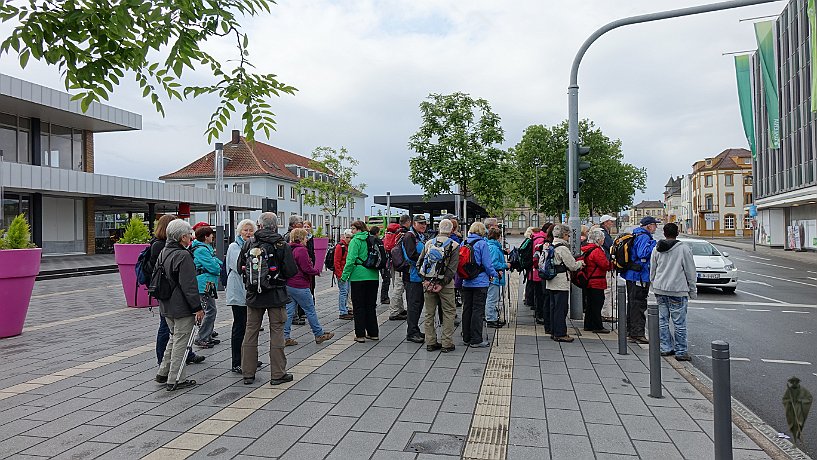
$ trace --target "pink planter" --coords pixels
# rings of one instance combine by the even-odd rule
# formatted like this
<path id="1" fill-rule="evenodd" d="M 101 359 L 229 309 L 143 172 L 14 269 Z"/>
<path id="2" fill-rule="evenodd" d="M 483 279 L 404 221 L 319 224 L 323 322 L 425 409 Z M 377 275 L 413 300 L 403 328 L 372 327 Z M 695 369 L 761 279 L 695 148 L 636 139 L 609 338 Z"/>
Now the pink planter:
<path id="1" fill-rule="evenodd" d="M 323 265 L 326 255 L 328 244 L 329 239 L 324 237 L 319 238 L 314 236 L 313 241 L 315 253 L 315 263 L 316 267 L 320 267 L 322 271 L 326 268 Z"/>
<path id="2" fill-rule="evenodd" d="M 26 249 L 0 250 L 0 338 L 11 337 L 21 334 L 27 313 L 35 279 L 40 270 L 41 248 Z"/>
<path id="3" fill-rule="evenodd" d="M 148 244 L 114 244 L 115 256 L 115 260 L 118 266 L 126 301 L 128 307 L 142 308 L 158 306 L 158 301 L 149 297 L 146 286 L 140 286 L 136 289 L 136 281 L 135 266 L 139 256 L 143 249 L 148 247 Z"/>

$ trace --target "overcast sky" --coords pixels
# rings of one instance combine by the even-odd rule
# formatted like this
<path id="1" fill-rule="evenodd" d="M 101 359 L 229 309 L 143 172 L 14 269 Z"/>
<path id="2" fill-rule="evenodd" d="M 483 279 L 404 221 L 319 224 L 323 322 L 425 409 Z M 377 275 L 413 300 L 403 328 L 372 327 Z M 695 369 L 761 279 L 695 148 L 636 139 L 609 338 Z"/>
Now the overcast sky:
<path id="1" fill-rule="evenodd" d="M 505 127 L 505 147 L 516 145 L 526 127 L 533 124 L 553 125 L 567 118 L 567 89 L 570 64 L 580 44 L 597 28 L 617 18 L 704 3 L 685 0 L 584 0 L 580 1 L 518 0 L 512 2 L 435 0 L 379 1 L 280 0 L 269 15 L 245 21 L 251 44 L 251 59 L 260 72 L 274 73 L 300 91 L 271 101 L 279 129 L 265 142 L 307 156 L 316 146 L 346 147 L 360 162 L 359 177 L 368 195 L 421 193 L 408 179 L 408 139 L 420 125 L 418 104 L 430 93 L 464 92 L 488 100 Z M 626 161 L 648 169 L 648 191 L 635 199 L 659 199 L 669 176 L 689 173 L 693 161 L 717 154 L 728 147 L 747 147 L 739 116 L 733 59 L 721 53 L 756 49 L 752 23 L 741 19 L 778 14 L 786 4 L 782 2 L 628 27 L 610 32 L 590 48 L 579 71 L 580 117 L 592 119 L 608 137 L 621 139 Z M 142 131 L 96 135 L 95 167 L 97 172 L 153 180 L 186 164 L 211 150 L 203 133 L 218 100 L 214 97 L 166 104 L 166 118 L 157 114 L 129 79 L 119 88 L 108 103 L 143 115 Z M 12 55 L 0 59 L 1 72 L 62 90 L 58 70 L 35 62 L 22 71 Z M 212 51 L 227 60 L 234 56 L 233 41 L 212 42 Z M 189 73 L 190 82 L 208 82 L 206 74 Z M 231 128 L 242 129 L 236 116 Z M 9 26 L 0 27 L 4 37 Z"/>

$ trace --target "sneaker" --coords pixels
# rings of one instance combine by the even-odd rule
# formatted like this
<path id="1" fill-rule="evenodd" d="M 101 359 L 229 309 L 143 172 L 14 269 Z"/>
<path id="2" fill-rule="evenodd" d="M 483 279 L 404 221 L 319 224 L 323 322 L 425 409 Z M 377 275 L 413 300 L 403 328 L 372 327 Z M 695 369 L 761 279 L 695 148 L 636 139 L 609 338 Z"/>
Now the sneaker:
<path id="1" fill-rule="evenodd" d="M 293 325 L 305 325 L 306 323 L 305 319 L 300 317 L 296 318 L 294 318 L 292 322 Z"/>
<path id="2" fill-rule="evenodd" d="M 649 340 L 646 337 L 642 336 L 632 336 L 630 337 L 629 338 L 629 342 L 633 343 L 644 344 L 649 344 Z"/>
<path id="3" fill-rule="evenodd" d="M 158 383 L 163 384 L 167 383 L 168 377 L 166 376 L 156 375 L 155 380 Z"/>
<path id="4" fill-rule="evenodd" d="M 443 353 L 447 353 L 451 352 L 455 350 L 455 346 L 451 345 L 453 346 L 447 347 L 443 347 L 439 350 Z"/>
<path id="5" fill-rule="evenodd" d="M 278 385 L 289 382 L 293 381 L 294 377 L 291 373 L 286 373 L 282 378 L 270 380 L 270 384 L 273 385 Z"/>
<path id="6" fill-rule="evenodd" d="M 664 351 L 660 352 L 660 355 L 663 356 L 671 356 L 675 355 L 675 351 L 673 350 L 669 350 L 671 351 Z"/>
<path id="7" fill-rule="evenodd" d="M 218 333 L 214 331 L 214 332 L 211 333 L 211 337 L 214 337 L 212 338 L 218 337 L 219 334 Z"/>
<path id="8" fill-rule="evenodd" d="M 198 355 L 192 354 L 188 356 L 187 363 L 190 364 L 198 364 L 204 361 L 206 357 L 202 355 Z"/>
<path id="9" fill-rule="evenodd" d="M 354 340 L 355 342 L 360 343 L 365 343 L 366 340 L 365 337 L 355 337 Z"/>
<path id="10" fill-rule="evenodd" d="M 504 326 L 497 321 L 488 321 L 487 323 L 487 327 L 492 328 L 501 328 Z"/>
<path id="11" fill-rule="evenodd" d="M 247 385 L 254 383 L 255 378 L 254 376 L 252 377 L 244 377 L 243 382 L 246 386 Z"/>
<path id="12" fill-rule="evenodd" d="M 390 299 L 388 298 L 384 298 L 386 299 L 381 299 L 380 303 L 386 305 L 390 304 Z"/>
<path id="13" fill-rule="evenodd" d="M 208 339 L 208 343 L 211 343 L 213 345 L 217 345 L 221 343 L 221 341 L 217 339 L 212 339 L 212 337 L 209 341 Z"/>
<path id="14" fill-rule="evenodd" d="M 174 383 L 176 384 L 167 384 L 166 388 L 168 392 L 169 391 L 174 391 L 178 389 L 190 388 L 196 385 L 196 381 L 194 380 L 185 380 L 185 381 Z"/>
<path id="15" fill-rule="evenodd" d="M 676 355 L 675 358 L 678 361 L 690 361 L 692 360 L 690 356 L 688 355 Z"/>
<path id="16" fill-rule="evenodd" d="M 426 346 L 427 351 L 431 352 L 440 350 L 442 349 L 442 345 L 438 343 L 434 343 L 436 344 Z"/>
<path id="17" fill-rule="evenodd" d="M 348 314 L 340 314 L 339 317 L 340 320 L 353 320 L 354 318 L 355 317 L 351 314 L 347 313 Z"/>
<path id="18" fill-rule="evenodd" d="M 469 346 L 472 348 L 486 348 L 490 347 L 490 342 L 488 342 L 487 340 L 477 344 L 470 344 Z"/>
<path id="19" fill-rule="evenodd" d="M 298 343 L 296 340 L 289 338 L 288 337 L 285 341 L 285 347 L 298 345 Z"/>
<path id="20" fill-rule="evenodd" d="M 407 337 L 407 339 L 405 340 L 415 343 L 423 343 L 425 342 L 424 338 L 418 335 L 414 335 L 414 336 Z"/>
<path id="21" fill-rule="evenodd" d="M 212 348 L 215 346 L 211 342 L 207 342 L 199 340 L 195 340 L 194 343 L 197 347 L 202 348 Z"/>
<path id="22" fill-rule="evenodd" d="M 315 340 L 316 344 L 320 344 L 324 342 L 325 341 L 332 339 L 334 337 L 334 333 L 330 332 L 327 332 L 322 335 L 318 336 L 315 337 Z"/>
<path id="23" fill-rule="evenodd" d="M 379 340 L 379 336 L 374 336 L 366 335 L 365 338 L 373 341 L 377 341 Z"/>
<path id="24" fill-rule="evenodd" d="M 240 366 L 235 366 L 231 368 L 231 372 L 234 373 L 238 374 L 242 374 L 242 370 Z"/>
<path id="25" fill-rule="evenodd" d="M 398 314 L 394 314 L 389 316 L 389 320 L 393 321 L 397 321 L 406 320 L 407 318 L 407 313 L 400 313 Z"/>

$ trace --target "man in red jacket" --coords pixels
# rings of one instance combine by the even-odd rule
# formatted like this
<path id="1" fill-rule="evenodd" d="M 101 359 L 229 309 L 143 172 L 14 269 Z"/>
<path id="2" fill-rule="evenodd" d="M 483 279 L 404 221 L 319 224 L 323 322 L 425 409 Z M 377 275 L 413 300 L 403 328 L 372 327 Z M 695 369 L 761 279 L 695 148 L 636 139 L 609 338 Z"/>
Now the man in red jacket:
<path id="1" fill-rule="evenodd" d="M 336 278 L 339 291 L 338 303 L 339 319 L 344 320 L 354 320 L 353 313 L 347 306 L 351 304 L 350 295 L 350 282 L 341 280 L 342 273 L 346 262 L 348 251 L 348 244 L 352 237 L 352 230 L 346 229 L 334 249 L 335 253 L 333 258 L 334 268 L 333 272 Z"/>
<path id="2" fill-rule="evenodd" d="M 584 256 L 585 267 L 582 269 L 589 280 L 588 286 L 584 291 L 584 295 L 587 300 L 587 307 L 585 315 L 584 330 L 592 332 L 605 334 L 611 332 L 603 326 L 601 312 L 605 298 L 604 292 L 607 287 L 607 272 L 611 270 L 611 265 L 603 247 L 605 235 L 601 229 L 597 228 L 589 231 L 586 242 L 581 249 Z"/>

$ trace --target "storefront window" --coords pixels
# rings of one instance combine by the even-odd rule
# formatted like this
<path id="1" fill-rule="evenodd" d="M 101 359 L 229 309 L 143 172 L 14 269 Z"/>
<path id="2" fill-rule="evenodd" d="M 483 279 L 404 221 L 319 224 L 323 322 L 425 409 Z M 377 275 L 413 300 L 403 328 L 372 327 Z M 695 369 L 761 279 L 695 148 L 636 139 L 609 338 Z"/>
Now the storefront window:
<path id="1" fill-rule="evenodd" d="M 11 222 L 17 215 L 22 214 L 30 221 L 29 208 L 30 210 L 29 195 L 8 194 L 4 194 L 2 202 L 3 212 L 3 219 L 0 223 L 0 228 L 7 229 Z"/>

